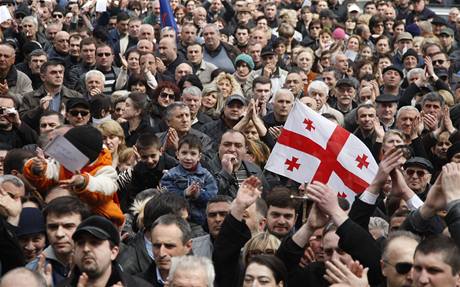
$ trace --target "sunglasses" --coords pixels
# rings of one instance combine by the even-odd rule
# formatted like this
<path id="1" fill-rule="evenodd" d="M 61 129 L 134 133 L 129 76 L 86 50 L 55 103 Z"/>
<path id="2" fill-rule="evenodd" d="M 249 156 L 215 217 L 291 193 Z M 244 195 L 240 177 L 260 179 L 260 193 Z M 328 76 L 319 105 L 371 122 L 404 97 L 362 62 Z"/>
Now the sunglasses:
<path id="1" fill-rule="evenodd" d="M 164 98 L 174 99 L 175 97 L 175 95 L 173 94 L 164 93 L 160 93 L 159 97 L 160 95 L 160 97 L 166 99 Z"/>
<path id="2" fill-rule="evenodd" d="M 405 262 L 401 262 L 394 264 L 395 265 L 389 263 L 388 261 L 383 261 L 387 264 L 394 267 L 398 274 L 403 275 L 407 274 L 412 268 L 413 264 L 411 263 Z"/>
<path id="3" fill-rule="evenodd" d="M 104 57 L 102 56 L 109 57 L 113 54 L 109 53 L 98 53 L 97 56 L 100 57 Z"/>
<path id="4" fill-rule="evenodd" d="M 73 110 L 69 111 L 69 114 L 75 117 L 78 117 L 76 116 L 81 115 L 83 117 L 87 116 L 89 113 L 89 111 L 79 110 Z"/>
<path id="5" fill-rule="evenodd" d="M 217 217 L 218 214 L 220 217 L 226 217 L 227 214 L 228 216 L 228 211 L 219 211 L 217 212 L 210 212 L 206 215 L 210 218 L 214 218 Z"/>
<path id="6" fill-rule="evenodd" d="M 417 174 L 418 177 L 422 177 L 426 175 L 426 172 L 422 170 L 416 170 L 410 169 L 406 169 L 406 171 L 405 171 L 408 176 L 414 176 L 412 175 Z"/>
<path id="7" fill-rule="evenodd" d="M 53 14 L 53 18 L 63 18 L 63 15 L 61 14 Z"/>
<path id="8" fill-rule="evenodd" d="M 441 65 L 444 64 L 445 60 L 434 60 L 432 61 L 433 65 L 439 65 L 437 64 Z"/>

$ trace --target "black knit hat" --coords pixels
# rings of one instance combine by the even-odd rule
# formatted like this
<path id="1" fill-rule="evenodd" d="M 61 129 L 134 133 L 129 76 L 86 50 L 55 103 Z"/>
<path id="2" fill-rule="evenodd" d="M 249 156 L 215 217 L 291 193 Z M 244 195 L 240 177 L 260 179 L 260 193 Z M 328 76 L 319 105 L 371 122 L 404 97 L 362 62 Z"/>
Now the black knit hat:
<path id="1" fill-rule="evenodd" d="M 452 145 L 450 146 L 447 152 L 447 158 L 449 162 L 450 162 L 455 155 L 455 154 L 460 153 L 460 142 L 456 142 Z"/>
<path id="2" fill-rule="evenodd" d="M 103 144 L 102 136 L 101 132 L 97 129 L 88 125 L 83 126 L 78 126 L 71 129 L 63 136 L 72 143 L 75 147 L 89 158 L 89 163 L 93 162 L 97 159 L 99 155 L 102 150 Z"/>
<path id="3" fill-rule="evenodd" d="M 402 61 L 404 61 L 405 58 L 409 56 L 414 56 L 417 60 L 418 63 L 418 56 L 417 52 L 413 49 L 408 49 L 404 54 L 402 57 Z"/>

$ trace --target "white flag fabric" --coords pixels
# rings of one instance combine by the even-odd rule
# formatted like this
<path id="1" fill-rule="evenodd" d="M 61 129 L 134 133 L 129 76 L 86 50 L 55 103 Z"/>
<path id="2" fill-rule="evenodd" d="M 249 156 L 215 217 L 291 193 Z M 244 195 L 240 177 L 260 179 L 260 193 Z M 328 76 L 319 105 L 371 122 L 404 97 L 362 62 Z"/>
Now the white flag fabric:
<path id="1" fill-rule="evenodd" d="M 369 149 L 357 137 L 331 121 L 325 118 L 302 103 L 296 100 L 276 144 L 267 162 L 265 169 L 289 178 L 299 183 L 318 181 L 326 184 L 338 192 L 339 196 L 353 202 L 355 194 L 363 192 L 373 180 L 378 170 L 378 166 Z"/>

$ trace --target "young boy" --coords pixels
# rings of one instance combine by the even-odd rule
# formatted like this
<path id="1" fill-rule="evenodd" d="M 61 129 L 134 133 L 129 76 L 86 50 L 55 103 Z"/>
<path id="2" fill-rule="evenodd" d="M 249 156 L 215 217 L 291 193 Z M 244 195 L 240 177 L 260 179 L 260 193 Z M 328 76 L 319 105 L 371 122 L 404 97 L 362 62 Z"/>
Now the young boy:
<path id="1" fill-rule="evenodd" d="M 166 154 L 162 154 L 160 140 L 154 135 L 150 133 L 144 133 L 139 136 L 134 147 L 138 157 L 138 161 L 135 166 L 121 173 L 117 178 L 118 190 L 122 211 L 128 213 L 136 195 L 145 189 L 158 187 L 160 180 L 163 175 L 163 171 L 172 168 L 177 165 L 178 161 Z"/>
<path id="2" fill-rule="evenodd" d="M 209 199 L 216 195 L 218 190 L 216 182 L 210 172 L 201 166 L 200 162 L 202 151 L 201 141 L 195 136 L 190 134 L 179 140 L 178 148 L 176 155 L 179 161 L 179 165 L 167 171 L 162 178 L 160 184 L 170 192 L 173 192 L 186 198 L 190 205 L 191 222 L 201 225 L 206 221 L 206 206 Z"/>
<path id="3" fill-rule="evenodd" d="M 124 216 L 120 209 L 116 192 L 117 190 L 116 179 L 117 175 L 116 171 L 112 166 L 112 160 L 110 151 L 103 148 L 102 134 L 94 127 L 88 125 L 71 128 L 64 136 L 66 139 L 89 159 L 88 163 L 80 170 L 77 172 L 70 171 L 53 159 L 45 159 L 41 157 L 35 157 L 27 161 L 24 167 L 24 175 L 37 189 L 41 193 L 44 198 L 49 190 L 58 185 L 64 186 L 70 190 L 84 202 L 88 205 L 93 213 L 106 217 L 119 227 L 123 225 L 124 221 Z"/>

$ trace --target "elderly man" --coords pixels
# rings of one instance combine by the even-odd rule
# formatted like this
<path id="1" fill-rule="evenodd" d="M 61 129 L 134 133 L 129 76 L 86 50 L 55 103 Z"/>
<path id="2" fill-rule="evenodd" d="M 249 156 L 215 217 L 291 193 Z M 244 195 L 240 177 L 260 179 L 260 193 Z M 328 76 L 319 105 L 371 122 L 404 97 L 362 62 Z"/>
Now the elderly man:
<path id="1" fill-rule="evenodd" d="M 24 95 L 23 101 L 20 110 L 20 112 L 24 120 L 32 127 L 38 130 L 38 120 L 43 112 L 46 110 L 51 110 L 56 112 L 60 112 L 64 104 L 71 98 L 82 98 L 81 94 L 73 90 L 69 89 L 63 85 L 65 67 L 62 62 L 51 60 L 42 65 L 40 69 L 40 74 L 44 84 L 38 89 Z"/>
<path id="2" fill-rule="evenodd" d="M 201 257 L 191 256 L 183 256 L 179 257 L 173 257 L 168 277 L 169 286 L 183 286 L 206 287 L 214 287 L 214 279 L 215 275 L 214 271 L 214 267 L 212 263 L 209 259 Z"/>
<path id="3" fill-rule="evenodd" d="M 166 72 L 171 75 L 174 75 L 176 70 L 177 66 L 186 61 L 181 55 L 177 53 L 177 46 L 175 40 L 170 38 L 164 38 L 160 40 L 158 47 L 158 51 L 159 57 L 163 62 L 166 67 Z"/>
<path id="4" fill-rule="evenodd" d="M 152 43 L 154 43 L 155 39 L 154 30 L 153 26 L 149 24 L 142 24 L 139 29 L 139 40 L 147 40 Z"/>
<path id="5" fill-rule="evenodd" d="M 192 23 L 187 23 L 183 25 L 182 24 L 180 38 L 178 45 L 178 52 L 182 53 L 182 56 L 186 57 L 187 53 L 187 49 L 189 45 L 196 43 L 198 39 L 197 35 L 198 31 L 198 28 Z"/>
<path id="6" fill-rule="evenodd" d="M 395 124 L 395 115 L 396 115 L 399 98 L 392 95 L 383 94 L 375 98 L 377 115 L 382 126 L 386 130 L 394 128 Z"/>
<path id="7" fill-rule="evenodd" d="M 188 75 L 192 75 L 193 74 L 193 70 L 192 66 L 188 63 L 186 62 L 182 62 L 184 63 L 180 63 L 176 68 L 174 73 L 174 77 L 177 84 L 179 84 L 179 83 L 182 79 L 183 78 Z"/>
<path id="8" fill-rule="evenodd" d="M 404 165 L 404 177 L 407 184 L 420 198 L 420 199 L 425 200 L 427 194 L 429 189 L 429 183 L 431 179 L 431 176 L 434 170 L 432 163 L 428 160 L 424 158 L 420 157 L 414 157 L 407 160 Z"/>
<path id="9" fill-rule="evenodd" d="M 94 97 L 99 95 L 103 95 L 104 85 L 105 81 L 105 77 L 103 73 L 97 70 L 89 70 L 85 75 L 85 85 L 86 89 L 85 89 L 87 92 L 85 97 L 88 101 L 89 100 Z"/>
<path id="10" fill-rule="evenodd" d="M 48 56 L 50 58 L 56 58 L 64 61 L 68 61 L 69 57 L 70 39 L 70 34 L 64 31 L 60 31 L 58 32 L 57 32 L 53 40 L 53 46 L 51 50 L 49 51 Z"/>
<path id="11" fill-rule="evenodd" d="M 28 76 L 22 72 L 18 71 L 14 66 L 15 60 L 15 49 L 11 46 L 7 44 L 0 44 L 0 95 L 9 95 L 14 97 L 19 100 L 22 99 L 23 95 L 26 93 L 33 91 L 32 83 Z"/>
<path id="12" fill-rule="evenodd" d="M 191 115 L 190 109 L 185 103 L 179 102 L 175 102 L 168 106 L 166 110 L 166 121 L 169 129 L 165 132 L 159 133 L 157 135 L 166 146 L 166 150 L 170 155 L 174 157 L 176 153 L 180 139 L 189 134 L 192 134 L 198 137 L 202 145 L 202 153 L 209 158 L 211 154 L 212 143 L 210 137 L 203 133 L 192 128 Z"/>
<path id="13" fill-rule="evenodd" d="M 141 54 L 149 53 L 153 53 L 154 51 L 154 44 L 150 40 L 144 39 L 140 39 L 137 44 L 137 48 Z"/>
<path id="14" fill-rule="evenodd" d="M 27 16 L 23 18 L 21 23 L 22 27 L 22 33 L 26 36 L 27 40 L 31 41 L 35 41 L 39 42 L 43 48 L 47 42 L 46 36 L 42 34 L 38 29 L 38 22 L 36 17 L 32 16 Z"/>
<path id="15" fill-rule="evenodd" d="M 406 140 L 410 142 L 414 138 L 418 138 L 418 126 L 416 126 L 418 120 L 420 116 L 419 111 L 414 107 L 410 106 L 406 106 L 399 109 L 396 116 L 396 128 L 402 132 L 406 136 Z"/>
<path id="16" fill-rule="evenodd" d="M 333 107 L 344 115 L 344 116 L 357 106 L 354 100 L 356 96 L 356 83 L 354 79 L 347 78 L 337 81 L 336 86 L 336 95 L 337 101 Z"/>
<path id="17" fill-rule="evenodd" d="M 220 68 L 229 73 L 235 73 L 234 61 L 238 54 L 240 54 L 240 51 L 234 47 L 226 43 L 221 41 L 220 33 L 216 25 L 212 24 L 208 24 L 203 28 L 204 48 L 204 60 L 213 64 Z"/>
<path id="18" fill-rule="evenodd" d="M 217 66 L 204 60 L 203 57 L 203 47 L 197 41 L 188 45 L 186 49 L 186 57 L 188 61 L 192 64 L 193 70 L 203 84 L 207 84 L 207 83 L 211 82 L 211 73 L 218 68 Z"/>
<path id="19" fill-rule="evenodd" d="M 194 86 L 186 88 L 182 91 L 181 100 L 182 102 L 189 107 L 190 113 L 191 114 L 192 128 L 199 130 L 203 126 L 207 123 L 212 121 L 212 118 L 211 118 L 200 110 L 202 98 L 202 94 L 200 89 Z"/>
<path id="20" fill-rule="evenodd" d="M 327 102 L 329 95 L 329 86 L 325 82 L 316 80 L 310 83 L 307 90 L 307 96 L 312 98 L 316 100 L 318 111 L 321 114 L 327 113 L 333 115 L 342 126 L 344 122 L 344 118 L 342 113 L 331 107 L 329 105 Z"/>

